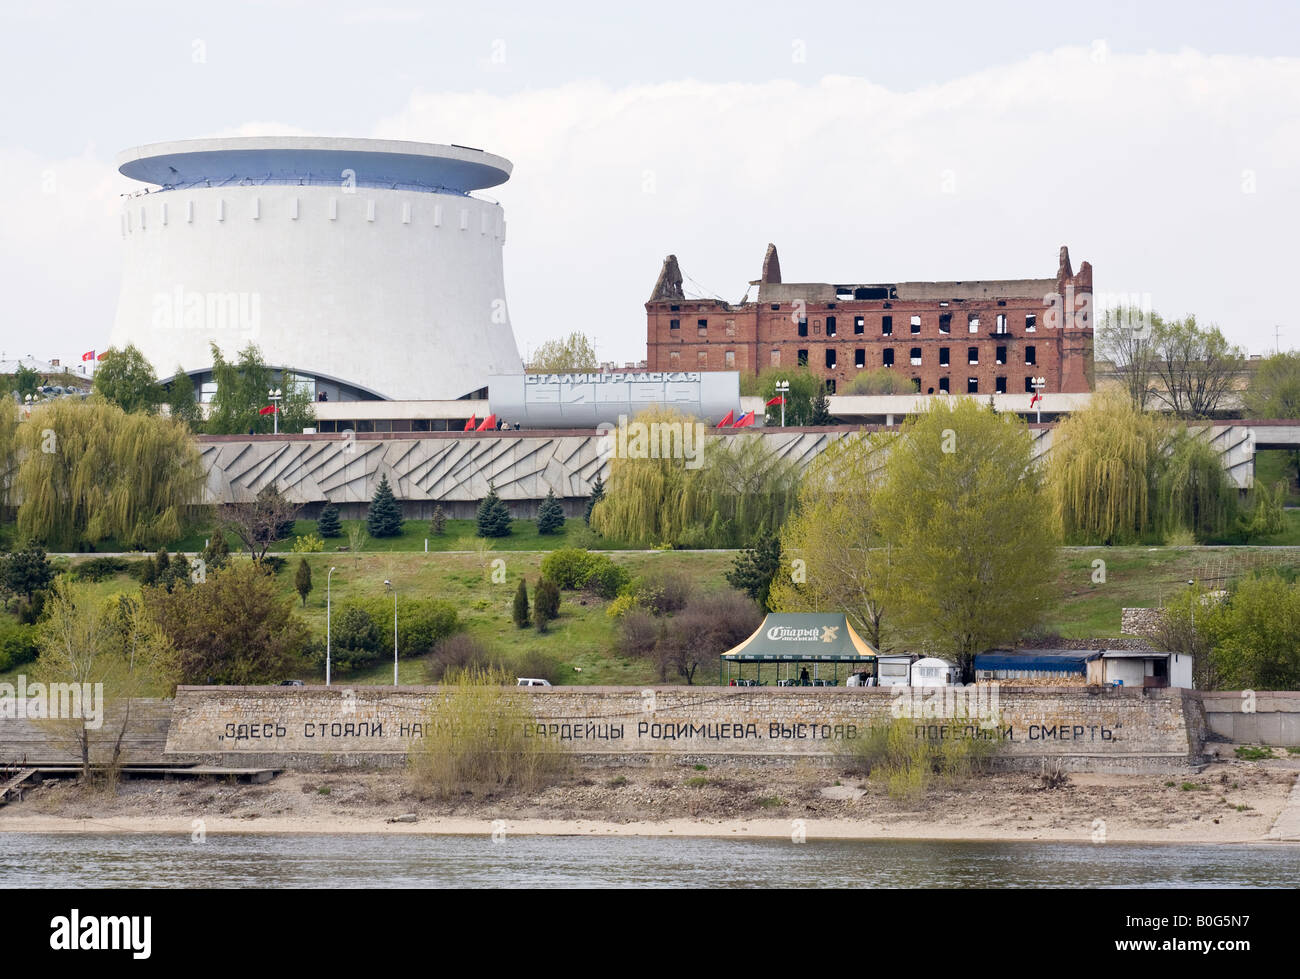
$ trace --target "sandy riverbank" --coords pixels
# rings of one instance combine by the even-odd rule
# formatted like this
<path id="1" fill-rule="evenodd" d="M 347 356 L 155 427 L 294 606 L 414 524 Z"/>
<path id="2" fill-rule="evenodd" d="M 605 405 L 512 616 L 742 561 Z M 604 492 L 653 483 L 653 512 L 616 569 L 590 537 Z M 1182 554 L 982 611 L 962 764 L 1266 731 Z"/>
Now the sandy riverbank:
<path id="1" fill-rule="evenodd" d="M 1092 842 L 1102 833 L 1107 842 L 1228 843 L 1279 841 L 1271 832 L 1298 779 L 1294 763 L 1222 761 L 1193 776 L 1072 774 L 1064 787 L 1045 788 L 1041 777 L 1024 774 L 979 775 L 952 782 L 936 781 L 921 799 L 892 800 L 880 785 L 823 768 L 749 769 L 727 767 L 701 771 L 690 766 L 581 769 L 541 792 L 526 796 L 468 796 L 447 802 L 418 798 L 400 772 L 287 773 L 264 785 L 235 784 L 222 780 L 182 781 L 130 780 L 110 790 L 86 788 L 73 781 L 49 781 L 0 811 L 0 832 L 190 833 L 200 826 L 208 834 L 441 834 L 574 835 L 789 838 L 800 826 L 808 839 L 892 839 Z M 388 821 L 412 813 L 416 822 Z"/>

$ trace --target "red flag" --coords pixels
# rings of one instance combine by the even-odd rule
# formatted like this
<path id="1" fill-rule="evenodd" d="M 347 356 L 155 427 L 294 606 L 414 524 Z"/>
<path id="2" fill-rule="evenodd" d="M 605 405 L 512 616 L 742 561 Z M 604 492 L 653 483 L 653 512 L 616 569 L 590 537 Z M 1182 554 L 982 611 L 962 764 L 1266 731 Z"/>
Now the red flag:
<path id="1" fill-rule="evenodd" d="M 1036 391 L 1031 398 L 1030 407 L 1032 408 L 1037 402 L 1041 400 L 1041 395 Z"/>
<path id="2" fill-rule="evenodd" d="M 474 431 L 489 431 L 494 429 L 496 424 L 496 414 L 489 414 L 483 421 Z"/>
<path id="3" fill-rule="evenodd" d="M 765 403 L 765 406 L 769 407 L 784 404 L 783 396 L 777 395 Z"/>
<path id="4" fill-rule="evenodd" d="M 751 426 L 755 420 L 754 413 L 752 411 L 745 414 L 738 420 L 734 423 L 733 428 L 739 428 Z"/>
<path id="5" fill-rule="evenodd" d="M 91 350 L 81 355 L 81 359 L 83 362 L 90 361 L 95 361 L 95 350 Z"/>
<path id="6" fill-rule="evenodd" d="M 721 428 L 730 426 L 734 420 L 734 411 L 729 411 L 723 419 L 717 423 L 717 427 Z"/>
<path id="7" fill-rule="evenodd" d="M 103 360 L 106 354 L 104 353 L 99 353 L 95 359 L 99 361 Z"/>
<path id="8" fill-rule="evenodd" d="M 474 413 L 465 425 L 464 430 L 467 432 L 474 431 L 477 423 L 476 413 Z"/>
<path id="9" fill-rule="evenodd" d="M 259 410 L 259 415 L 265 416 L 265 415 L 277 413 L 277 407 L 273 405 L 267 405 Z"/>

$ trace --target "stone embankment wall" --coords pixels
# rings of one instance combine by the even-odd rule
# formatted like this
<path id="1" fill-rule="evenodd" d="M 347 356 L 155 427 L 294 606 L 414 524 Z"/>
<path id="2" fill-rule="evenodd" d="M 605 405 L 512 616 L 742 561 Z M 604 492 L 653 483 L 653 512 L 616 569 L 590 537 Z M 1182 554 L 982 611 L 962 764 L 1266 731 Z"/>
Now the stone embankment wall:
<path id="1" fill-rule="evenodd" d="M 1185 691 L 1063 687 L 996 687 L 962 688 L 973 716 L 954 716 L 956 704 L 922 688 L 900 688 L 909 699 L 886 688 L 534 688 L 509 691 L 534 719 L 524 726 L 527 736 L 556 738 L 586 760 L 637 763 L 659 759 L 763 762 L 809 759 L 831 762 L 852 752 L 870 727 L 888 723 L 897 714 L 907 714 L 915 736 L 933 739 L 979 737 L 997 741 L 996 764 L 1010 768 L 1033 768 L 1058 761 L 1067 770 L 1165 772 L 1200 766 L 1205 720 L 1197 694 Z M 223 764 L 305 768 L 404 764 L 408 745 L 437 720 L 438 688 L 333 687 L 180 687 L 166 746 L 167 759 Z"/>
<path id="2" fill-rule="evenodd" d="M 1277 746 L 1300 746 L 1300 691 L 1206 691 L 1197 693 L 1203 704 L 1208 729 L 1213 736 L 1235 743 Z"/>
<path id="3" fill-rule="evenodd" d="M 0 765 L 60 766 L 81 764 L 80 747 L 74 730 L 80 722 L 27 716 L 37 713 L 30 701 L 0 700 Z M 124 713 L 122 705 L 109 705 L 104 711 L 101 726 L 89 732 L 89 756 L 93 764 L 109 762 L 120 734 L 122 743 L 121 760 L 123 764 L 162 764 L 172 713 L 173 701 L 160 699 L 136 699 L 131 702 L 124 734 L 122 730 Z"/>

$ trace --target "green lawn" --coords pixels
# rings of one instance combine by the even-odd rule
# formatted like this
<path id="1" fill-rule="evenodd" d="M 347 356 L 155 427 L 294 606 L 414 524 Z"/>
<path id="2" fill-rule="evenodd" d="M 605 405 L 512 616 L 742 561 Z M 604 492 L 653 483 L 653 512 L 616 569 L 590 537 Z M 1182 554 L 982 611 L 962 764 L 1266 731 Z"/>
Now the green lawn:
<path id="1" fill-rule="evenodd" d="M 614 653 L 615 623 L 605 613 L 608 602 L 584 594 L 563 591 L 560 616 L 545 633 L 514 627 L 509 613 L 519 577 L 526 577 L 531 596 L 545 552 L 495 547 L 482 553 L 363 552 L 303 555 L 312 569 L 313 587 L 304 608 L 293 591 L 297 557 L 291 557 L 276 579 L 279 589 L 291 599 L 316 636 L 325 637 L 326 575 L 334 567 L 330 592 L 335 612 L 350 599 L 385 596 L 384 580 L 394 581 L 399 595 L 447 600 L 457 608 L 469 634 L 491 645 L 510 663 L 533 650 L 551 660 L 560 684 L 636 685 L 658 682 L 654 668 L 646 661 L 625 659 Z M 1157 606 L 1193 579 L 1213 588 L 1256 570 L 1275 567 L 1300 573 L 1300 548 L 1194 547 L 1065 548 L 1058 580 L 1059 601 L 1047 619 L 1046 631 L 1067 638 L 1103 639 L 1120 636 L 1120 609 Z M 654 565 L 666 563 L 693 578 L 701 591 L 727 588 L 724 576 L 737 552 L 627 551 L 610 555 L 634 576 Z M 392 660 L 353 675 L 334 675 L 337 682 L 384 685 L 392 681 Z M 121 574 L 92 586 L 101 597 L 139 588 L 133 579 Z M 398 675 L 402 683 L 425 683 L 424 664 L 418 660 L 401 660 Z M 701 683 L 716 683 L 716 664 L 704 664 L 695 678 Z M 311 682 L 323 681 L 323 672 L 304 671 L 298 678 Z M 8 682 L 30 665 L 0 676 Z M 58 560 L 63 567 L 85 559 Z"/>

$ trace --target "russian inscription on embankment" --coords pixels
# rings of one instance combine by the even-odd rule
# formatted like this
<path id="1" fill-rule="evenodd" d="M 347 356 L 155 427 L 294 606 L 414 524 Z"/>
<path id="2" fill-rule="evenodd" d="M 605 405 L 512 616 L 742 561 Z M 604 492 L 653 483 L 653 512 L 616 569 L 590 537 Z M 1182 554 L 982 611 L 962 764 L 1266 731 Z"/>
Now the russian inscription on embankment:
<path id="1" fill-rule="evenodd" d="M 846 754 L 874 726 L 890 723 L 902 712 L 917 739 L 980 738 L 996 742 L 995 763 L 1009 767 L 1035 767 L 1050 759 L 1074 769 L 1154 771 L 1199 766 L 1206 721 L 1197 697 L 1184 691 L 1025 687 L 1000 687 L 995 703 L 972 701 L 979 710 L 955 717 L 942 695 L 912 691 L 906 706 L 887 688 L 559 688 L 511 690 L 529 717 L 520 721 L 525 736 L 554 739 L 585 758 L 630 761 L 660 757 L 729 757 L 757 762 L 810 757 L 830 760 Z M 445 694 L 435 687 L 180 687 L 177 693 L 165 753 L 176 758 L 298 767 L 326 764 L 396 764 L 405 758 L 408 747 L 438 721 L 438 706 Z"/>

